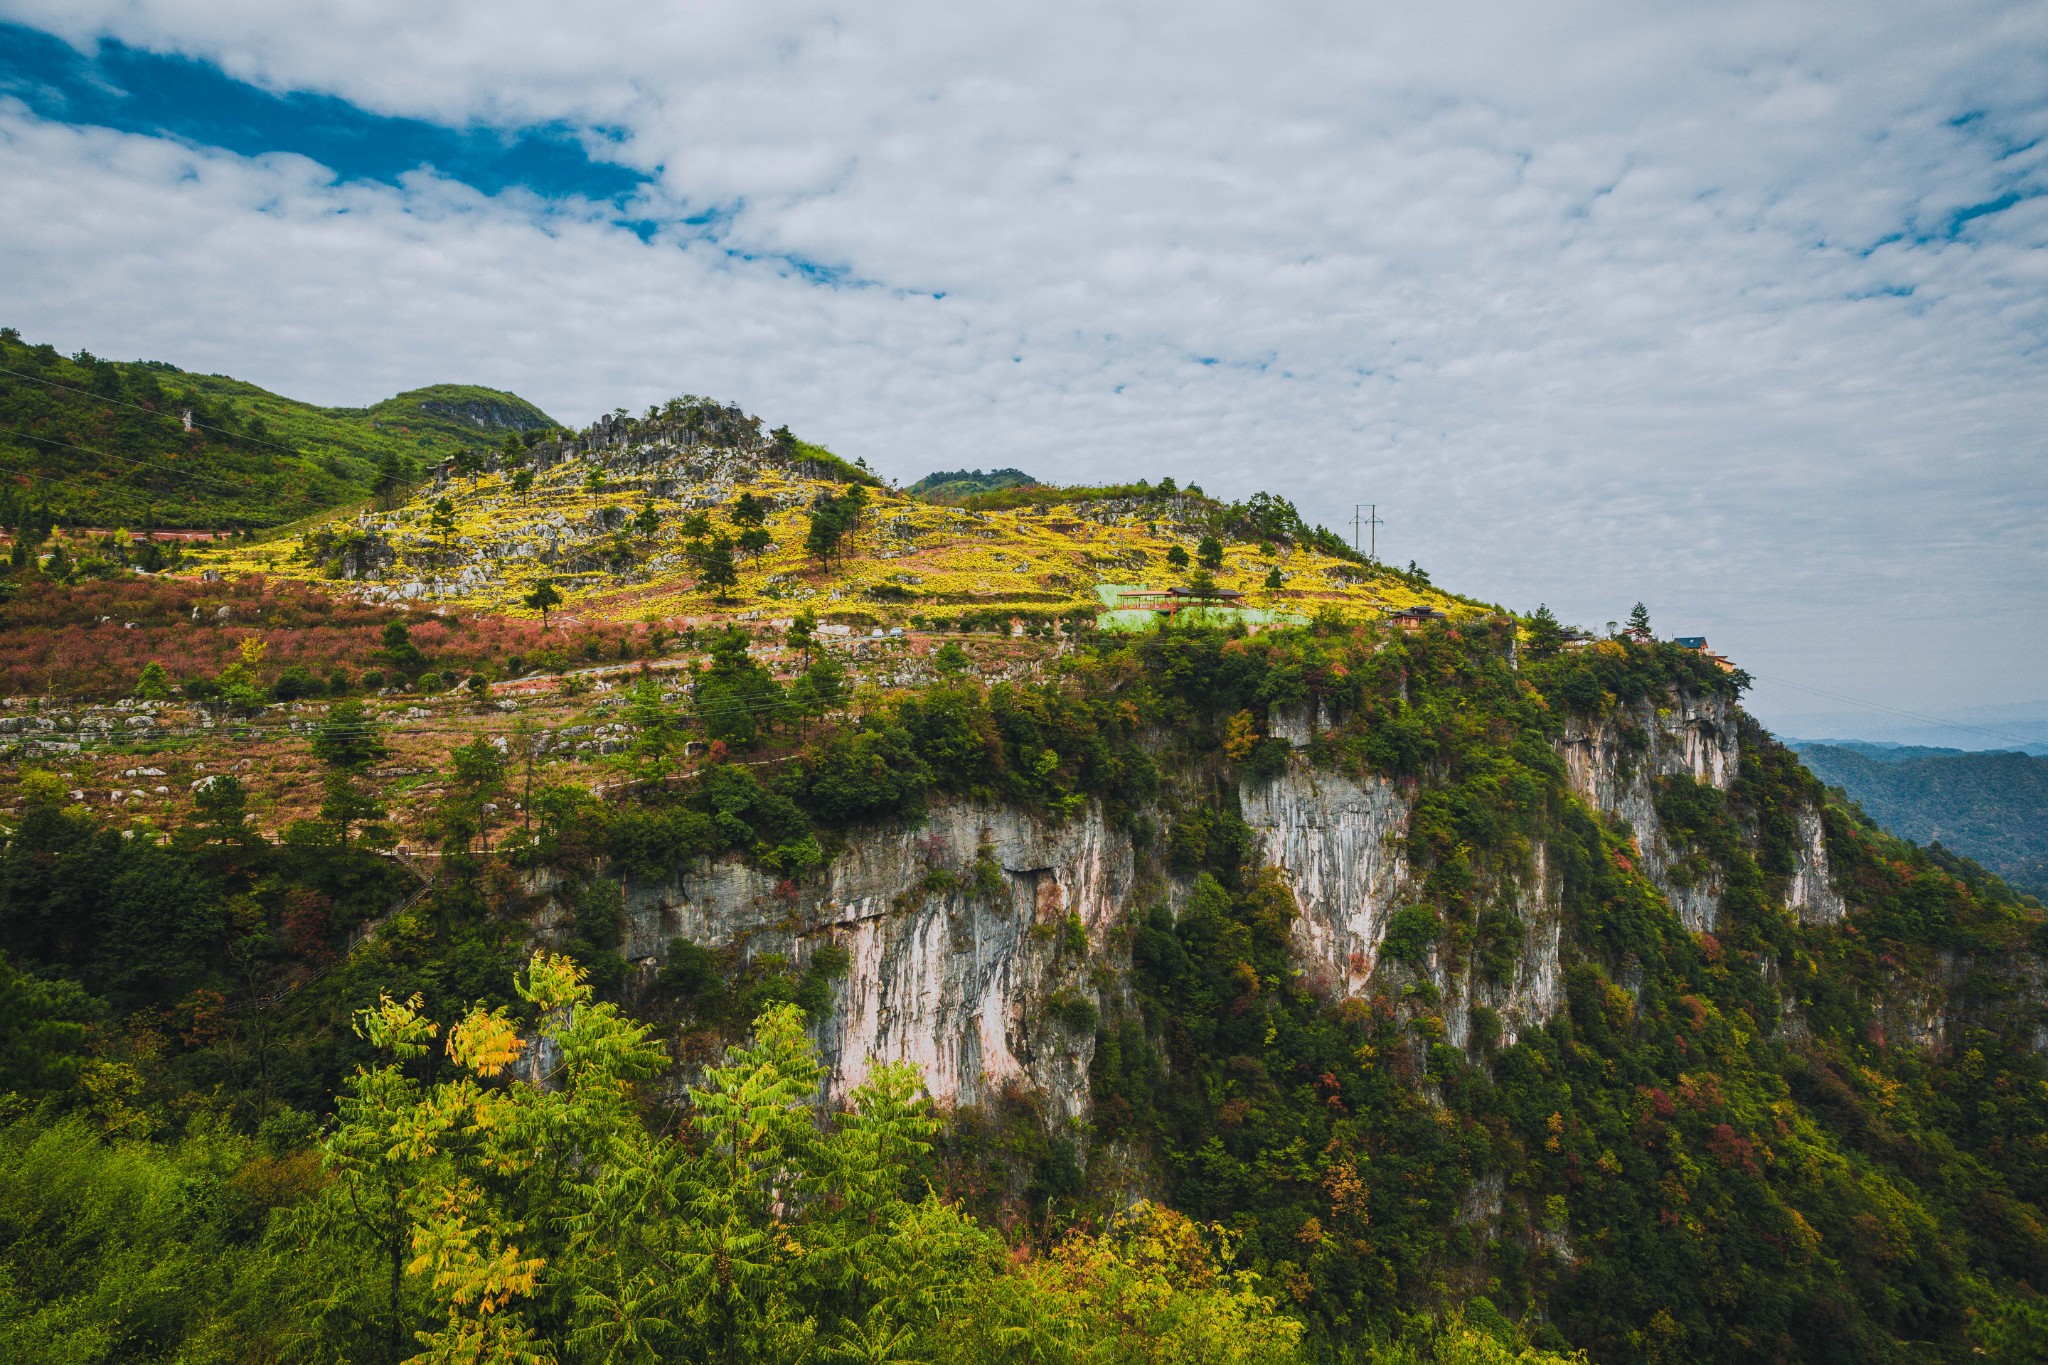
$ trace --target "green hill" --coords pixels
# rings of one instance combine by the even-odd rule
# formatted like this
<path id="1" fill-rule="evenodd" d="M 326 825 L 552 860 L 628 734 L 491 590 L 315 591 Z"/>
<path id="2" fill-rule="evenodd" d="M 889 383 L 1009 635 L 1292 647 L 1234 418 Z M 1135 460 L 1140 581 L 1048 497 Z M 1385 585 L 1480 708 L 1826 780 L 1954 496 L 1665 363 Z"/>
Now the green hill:
<path id="1" fill-rule="evenodd" d="M 1949 749 L 1868 747 L 1860 745 L 1804 744 L 1796 746 L 1805 764 L 1826 783 L 1840 788 L 1888 833 L 1922 843 L 1938 842 L 1979 862 L 2024 891 L 2048 900 L 2048 759 L 2017 752 L 1969 752 Z"/>
<path id="2" fill-rule="evenodd" d="M 142 527 L 252 527 L 276 524 L 367 497 L 378 466 L 386 457 L 426 465 L 467 446 L 499 444 L 505 434 L 553 428 L 554 419 L 516 395 L 474 386 L 438 385 L 398 395 L 365 409 L 324 408 L 291 399 L 227 376 L 193 375 L 160 361 L 112 362 L 82 352 L 67 359 L 50 346 L 29 344 L 12 328 L 0 330 L 0 519 L 11 526 L 24 508 L 46 510 L 61 524 Z"/>
<path id="3" fill-rule="evenodd" d="M 957 502 L 969 497 L 1010 488 L 1037 486 L 1038 480 L 1013 467 L 984 472 L 978 469 L 970 470 L 932 472 L 903 490 L 911 496 L 938 503 Z"/>

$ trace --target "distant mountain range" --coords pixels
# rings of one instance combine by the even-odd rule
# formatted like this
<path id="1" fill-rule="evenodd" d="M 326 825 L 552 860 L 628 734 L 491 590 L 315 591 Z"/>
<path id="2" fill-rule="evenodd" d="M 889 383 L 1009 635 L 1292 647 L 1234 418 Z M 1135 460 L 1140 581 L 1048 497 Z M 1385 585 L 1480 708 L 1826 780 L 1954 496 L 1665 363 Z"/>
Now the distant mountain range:
<path id="1" fill-rule="evenodd" d="M 2048 900 L 2048 758 L 2017 752 L 1970 752 L 1954 749 L 1856 742 L 1793 742 L 1806 765 L 1828 785 L 1839 787 L 1888 832 L 1922 843 L 1938 842 L 1979 862 L 2027 893 Z"/>
<path id="2" fill-rule="evenodd" d="M 486 388 L 445 384 L 414 390 L 365 408 L 325 408 L 284 397 L 231 377 L 191 374 L 165 362 L 113 362 L 82 352 L 69 357 L 0 328 L 0 492 L 8 503 L 45 508 L 63 524 L 111 527 L 253 527 L 277 524 L 368 496 L 379 462 L 389 454 L 424 467 L 468 446 L 497 445 L 506 433 L 555 428 L 552 417 L 517 395 Z"/>

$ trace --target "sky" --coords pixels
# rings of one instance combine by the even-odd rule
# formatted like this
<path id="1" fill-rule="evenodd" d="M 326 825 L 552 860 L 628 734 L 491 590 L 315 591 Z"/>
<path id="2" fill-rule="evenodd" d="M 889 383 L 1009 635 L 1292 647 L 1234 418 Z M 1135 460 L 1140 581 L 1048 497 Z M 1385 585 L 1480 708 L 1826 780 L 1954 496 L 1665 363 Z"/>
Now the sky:
<path id="1" fill-rule="evenodd" d="M 528 0 L 0 0 L 0 320 L 40 342 L 230 374 L 318 403 L 356 405 L 436 381 L 513 389 L 568 423 L 690 392 L 718 396 L 906 482 L 934 469 L 1015 466 L 1051 483 L 1174 476 L 1229 498 L 1270 489 L 1332 528 L 1377 505 L 1380 554 L 1472 596 L 1598 628 L 1643 600 L 1662 634 L 1703 634 L 1757 677 L 1751 707 L 1785 732 L 1958 721 L 1957 747 L 1998 747 L 2048 714 L 2048 5 L 1964 0 L 1661 5 L 1477 0 L 1390 4 L 640 4 Z"/>

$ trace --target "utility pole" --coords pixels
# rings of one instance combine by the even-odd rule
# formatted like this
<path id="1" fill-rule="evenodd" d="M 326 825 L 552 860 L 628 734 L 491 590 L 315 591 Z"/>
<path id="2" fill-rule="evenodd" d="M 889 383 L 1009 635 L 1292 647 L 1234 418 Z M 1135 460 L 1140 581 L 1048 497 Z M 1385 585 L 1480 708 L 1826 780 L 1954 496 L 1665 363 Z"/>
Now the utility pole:
<path id="1" fill-rule="evenodd" d="M 1360 550 L 1361 528 L 1365 529 L 1370 539 L 1371 547 L 1367 557 L 1373 562 L 1377 563 L 1376 544 L 1376 534 L 1377 526 L 1385 523 L 1376 515 L 1376 504 L 1364 505 L 1354 505 L 1354 551 Z"/>

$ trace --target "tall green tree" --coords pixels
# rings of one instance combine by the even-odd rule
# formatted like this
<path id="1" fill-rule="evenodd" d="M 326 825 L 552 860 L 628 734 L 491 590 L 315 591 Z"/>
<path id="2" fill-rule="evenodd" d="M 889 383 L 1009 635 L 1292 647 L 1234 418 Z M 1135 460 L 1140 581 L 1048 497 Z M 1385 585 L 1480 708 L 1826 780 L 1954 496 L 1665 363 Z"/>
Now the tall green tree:
<path id="1" fill-rule="evenodd" d="M 548 613 L 563 602 L 563 595 L 551 579 L 544 578 L 537 581 L 534 585 L 522 598 L 522 605 L 541 613 L 543 632 L 547 629 Z"/>
<path id="2" fill-rule="evenodd" d="M 361 779 L 371 766 L 388 756 L 389 750 L 382 740 L 380 728 L 362 702 L 351 699 L 334 703 L 314 736 L 310 750 L 326 768 L 320 818 L 334 830 L 344 856 L 355 827 L 363 822 L 381 819 L 387 813 Z"/>
<path id="3" fill-rule="evenodd" d="M 444 552 L 450 548 L 453 536 L 458 527 L 458 523 L 455 506 L 452 497 L 444 495 L 433 504 L 430 520 L 430 526 L 442 539 Z"/>
<path id="4" fill-rule="evenodd" d="M 686 555 L 697 573 L 696 586 L 699 591 L 707 591 L 722 599 L 740 580 L 733 558 L 733 541 L 721 532 L 707 540 L 693 542 L 686 549 Z"/>

